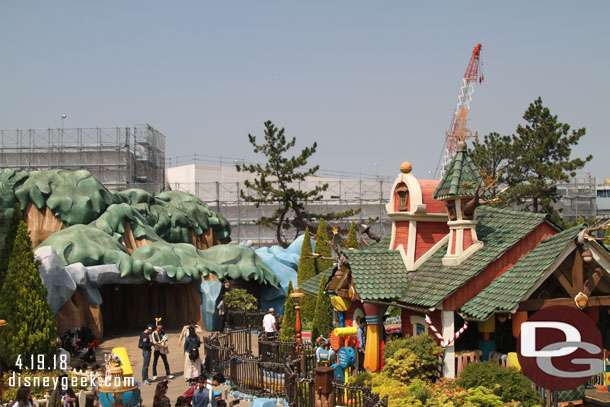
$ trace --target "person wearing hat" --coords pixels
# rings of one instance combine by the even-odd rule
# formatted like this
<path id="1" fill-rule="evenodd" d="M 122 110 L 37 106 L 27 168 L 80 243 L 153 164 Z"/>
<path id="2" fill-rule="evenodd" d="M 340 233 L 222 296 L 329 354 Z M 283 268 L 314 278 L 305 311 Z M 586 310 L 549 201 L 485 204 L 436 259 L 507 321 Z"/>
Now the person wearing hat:
<path id="1" fill-rule="evenodd" d="M 264 333 L 267 339 L 271 339 L 271 340 L 275 338 L 277 334 L 277 329 L 276 325 L 277 323 L 276 319 L 274 315 L 274 308 L 270 308 L 268 312 L 263 319 L 263 323 Z"/>
<path id="2" fill-rule="evenodd" d="M 146 328 L 140 335 L 140 339 L 139 346 L 142 350 L 143 359 L 142 372 L 142 382 L 146 385 L 150 385 L 151 383 L 148 377 L 148 371 L 150 363 L 151 356 L 151 352 L 153 344 L 150 338 L 150 334 L 154 331 L 154 327 L 151 323 Z"/>
<path id="3" fill-rule="evenodd" d="M 160 356 L 163 361 L 166 373 L 168 379 L 172 379 L 175 377 L 170 372 L 170 367 L 167 358 L 167 354 L 169 353 L 168 342 L 168 338 L 163 330 L 163 326 L 161 322 L 161 318 L 156 318 L 156 328 L 151 337 L 154 352 L 153 355 L 153 363 L 152 367 L 153 375 L 153 380 L 157 380 L 157 363 Z"/>

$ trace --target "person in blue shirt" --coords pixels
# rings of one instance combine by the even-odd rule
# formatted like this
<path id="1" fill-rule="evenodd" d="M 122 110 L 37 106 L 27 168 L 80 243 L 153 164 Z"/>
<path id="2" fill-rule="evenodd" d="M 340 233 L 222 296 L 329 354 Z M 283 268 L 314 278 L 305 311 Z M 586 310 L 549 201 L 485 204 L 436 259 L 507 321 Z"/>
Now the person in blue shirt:
<path id="1" fill-rule="evenodd" d="M 360 324 L 357 329 L 358 351 L 358 367 L 359 371 L 364 371 L 364 359 L 366 344 L 366 331 L 367 327 L 366 320 L 364 317 L 359 320 Z"/>
<path id="2" fill-rule="evenodd" d="M 198 385 L 193 394 L 192 403 L 192 407 L 217 407 L 215 397 L 213 397 L 213 393 L 212 389 L 206 386 L 206 377 L 203 375 L 198 377 Z"/>
<path id="3" fill-rule="evenodd" d="M 142 372 L 142 380 L 144 385 L 150 385 L 151 383 L 148 377 L 148 372 L 151 356 L 151 352 L 153 344 L 150 338 L 150 335 L 154 329 L 154 328 L 150 323 L 146 328 L 140 335 L 140 347 L 142 350 L 143 359 Z"/>

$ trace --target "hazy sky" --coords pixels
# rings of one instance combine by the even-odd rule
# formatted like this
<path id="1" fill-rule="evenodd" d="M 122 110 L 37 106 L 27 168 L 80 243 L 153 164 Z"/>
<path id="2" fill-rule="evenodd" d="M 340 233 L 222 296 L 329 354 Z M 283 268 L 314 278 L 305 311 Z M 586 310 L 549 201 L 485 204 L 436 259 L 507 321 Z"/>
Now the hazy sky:
<path id="1" fill-rule="evenodd" d="M 412 161 L 415 175 L 426 179 L 436 167 L 464 73 L 474 45 L 482 43 L 485 80 L 475 91 L 469 127 L 482 135 L 494 131 L 506 134 L 513 133 L 529 103 L 539 96 L 555 115 L 575 128 L 586 127 L 587 133 L 573 154 L 595 156 L 586 169 L 596 177 L 609 177 L 608 156 L 610 73 L 610 1 L 263 1 L 103 1 L 92 2 L 74 1 L 3 1 L 0 5 L 0 129 L 60 127 L 60 114 L 67 114 L 66 127 L 109 127 L 148 123 L 166 135 L 166 156 L 216 155 L 258 160 L 246 138 L 249 132 L 262 138 L 264 121 L 271 120 L 296 139 L 299 148 L 317 141 L 319 148 L 312 162 L 324 168 L 393 176 L 403 160 Z"/>

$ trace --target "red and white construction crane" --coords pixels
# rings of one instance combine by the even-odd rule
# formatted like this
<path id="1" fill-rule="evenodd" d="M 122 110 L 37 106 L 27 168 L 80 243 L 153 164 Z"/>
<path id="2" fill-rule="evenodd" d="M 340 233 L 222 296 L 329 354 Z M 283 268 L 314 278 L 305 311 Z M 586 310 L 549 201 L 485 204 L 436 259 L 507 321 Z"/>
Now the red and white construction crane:
<path id="1" fill-rule="evenodd" d="M 474 86 L 477 81 L 480 83 L 484 80 L 482 69 L 480 69 L 480 56 L 482 45 L 478 43 L 474 49 L 464 76 L 457 104 L 449 129 L 446 134 L 445 148 L 441 171 L 441 178 L 443 175 L 448 165 L 455 154 L 458 143 L 472 137 L 478 137 L 478 134 L 472 135 L 471 131 L 466 128 L 466 124 L 474 90 Z"/>

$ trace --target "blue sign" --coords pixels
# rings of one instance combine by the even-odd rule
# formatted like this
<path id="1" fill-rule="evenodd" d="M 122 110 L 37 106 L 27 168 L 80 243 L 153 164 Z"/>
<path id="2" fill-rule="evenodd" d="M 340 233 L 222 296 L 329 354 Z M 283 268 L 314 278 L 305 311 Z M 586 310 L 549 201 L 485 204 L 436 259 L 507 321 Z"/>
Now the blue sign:
<path id="1" fill-rule="evenodd" d="M 340 383 L 344 383 L 345 381 L 345 374 L 344 370 L 341 366 L 337 364 L 334 364 L 330 367 L 334 368 L 334 373 L 333 371 L 335 381 L 336 381 Z"/>
<path id="2" fill-rule="evenodd" d="M 355 353 L 352 347 L 341 347 L 337 353 L 337 361 L 339 365 L 343 368 L 350 366 L 355 366 Z"/>

